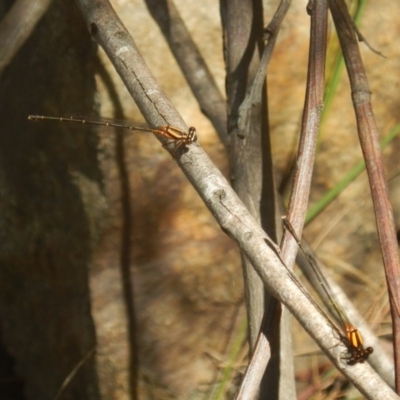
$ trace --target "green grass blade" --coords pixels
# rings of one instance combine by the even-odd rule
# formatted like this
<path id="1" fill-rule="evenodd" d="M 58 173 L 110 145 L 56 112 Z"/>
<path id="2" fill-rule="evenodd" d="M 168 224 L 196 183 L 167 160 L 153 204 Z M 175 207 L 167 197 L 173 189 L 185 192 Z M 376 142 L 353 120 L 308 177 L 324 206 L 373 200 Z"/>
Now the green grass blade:
<path id="1" fill-rule="evenodd" d="M 238 357 L 238 356 L 247 333 L 247 320 L 248 319 L 244 318 L 240 325 L 239 331 L 238 331 L 229 354 L 227 367 L 224 369 L 222 377 L 212 397 L 213 400 L 220 400 L 224 399 L 224 395 L 231 378 L 231 374 Z"/>
<path id="2" fill-rule="evenodd" d="M 321 198 L 323 199 L 320 200 L 308 210 L 305 222 L 307 224 L 312 220 L 328 205 L 355 179 L 356 179 L 361 172 L 365 169 L 365 162 L 361 161 L 332 189 Z M 395 126 L 385 138 L 383 138 L 380 144 L 382 149 L 388 146 L 393 139 L 397 136 L 400 131 L 400 123 Z"/>
<path id="3" fill-rule="evenodd" d="M 337 88 L 341 80 L 342 74 L 344 67 L 344 61 L 340 47 L 338 46 L 338 42 L 337 37 L 335 37 L 329 47 L 330 47 L 329 52 L 333 53 L 334 60 L 331 73 L 331 78 L 327 82 L 325 87 L 324 100 L 324 108 L 322 112 L 321 119 L 320 132 L 323 132 L 323 127 L 326 122 L 328 114 L 332 107 L 332 103 L 334 98 L 337 91 Z M 364 9 L 367 3 L 367 0 L 359 0 L 355 6 L 355 9 L 353 13 L 353 19 L 356 25 L 359 26 Z M 320 143 L 321 134 L 318 141 Z"/>

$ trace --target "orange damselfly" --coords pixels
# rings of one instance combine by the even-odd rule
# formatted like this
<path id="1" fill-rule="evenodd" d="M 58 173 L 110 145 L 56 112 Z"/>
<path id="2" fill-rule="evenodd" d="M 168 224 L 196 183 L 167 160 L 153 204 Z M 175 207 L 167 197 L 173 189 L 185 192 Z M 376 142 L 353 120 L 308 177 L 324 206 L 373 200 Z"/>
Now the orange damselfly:
<path id="1" fill-rule="evenodd" d="M 128 121 L 120 121 L 102 118 L 96 118 L 75 116 L 67 117 L 57 117 L 37 115 L 29 115 L 28 119 L 32 121 L 46 120 L 55 121 L 63 121 L 111 127 L 135 131 L 150 132 L 154 134 L 171 140 L 163 146 L 167 147 L 172 143 L 174 146 L 173 150 L 176 151 L 180 148 L 185 149 L 187 145 L 194 143 L 197 139 L 196 130 L 194 127 L 190 127 L 188 132 L 185 132 L 175 127 L 167 125 L 155 127 L 151 127 L 148 125 L 140 123 L 131 123 Z"/>
<path id="2" fill-rule="evenodd" d="M 358 330 L 350 321 L 345 311 L 338 301 L 333 291 L 313 256 L 309 252 L 305 250 L 293 227 L 288 220 L 286 216 L 282 217 L 285 228 L 289 231 L 296 241 L 299 247 L 307 259 L 310 265 L 312 270 L 317 278 L 319 283 L 326 295 L 332 308 L 335 312 L 344 332 L 344 337 L 341 333 L 341 339 L 347 348 L 347 353 L 344 358 L 349 365 L 353 365 L 365 362 L 373 351 L 373 347 L 364 347 L 362 336 Z"/>

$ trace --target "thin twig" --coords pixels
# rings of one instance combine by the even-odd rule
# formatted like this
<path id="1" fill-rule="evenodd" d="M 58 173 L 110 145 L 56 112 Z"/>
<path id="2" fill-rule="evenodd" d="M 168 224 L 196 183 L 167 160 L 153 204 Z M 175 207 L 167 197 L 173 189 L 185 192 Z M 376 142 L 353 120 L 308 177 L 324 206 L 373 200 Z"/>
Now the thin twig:
<path id="1" fill-rule="evenodd" d="M 371 51 L 380 56 L 383 58 L 386 58 L 382 53 L 372 47 L 366 39 L 362 34 L 360 30 L 356 24 L 354 20 L 352 20 L 354 30 L 355 30 L 359 42 L 363 42 Z"/>
<path id="2" fill-rule="evenodd" d="M 96 349 L 94 346 L 92 349 L 88 351 L 84 357 L 80 360 L 68 375 L 63 382 L 55 397 L 54 396 L 54 400 L 56 400 L 60 399 L 62 395 L 71 382 L 79 371 L 85 364 L 88 360 L 94 353 Z"/>
<path id="3" fill-rule="evenodd" d="M 17 0 L 1 22 L 0 27 L 0 75 L 6 66 L 10 64 L 12 60 L 22 46 L 31 35 L 32 32 L 36 25 L 48 8 L 52 0 Z"/>
<path id="4" fill-rule="evenodd" d="M 346 5 L 343 0 L 329 0 L 329 5 L 338 34 L 344 57 L 352 91 L 352 99 L 356 116 L 359 138 L 365 160 L 374 208 L 378 234 L 382 251 L 387 283 L 389 289 L 393 327 L 395 364 L 396 368 L 396 388 L 400 392 L 400 375 L 398 371 L 400 364 L 400 265 L 394 221 L 385 177 L 382 157 L 379 144 L 379 135 L 373 113 L 371 101 L 371 95 L 356 36 L 354 32 L 354 27 Z"/>
<path id="5" fill-rule="evenodd" d="M 310 193 L 311 181 L 318 130 L 323 103 L 324 79 L 326 44 L 327 18 L 327 1 L 312 2 L 312 0 L 307 7 L 308 11 L 311 16 L 310 41 L 310 49 L 308 69 L 306 97 L 303 114 L 303 118 L 297 160 L 298 160 L 295 171 L 288 208 L 288 214 L 293 216 L 297 222 L 298 229 L 302 230 L 307 208 L 308 198 Z M 297 250 L 297 244 L 292 242 L 288 236 L 284 236 L 281 244 L 282 254 L 282 258 L 285 264 L 292 268 L 294 262 Z M 275 329 L 271 325 L 270 330 Z"/>
<path id="6" fill-rule="evenodd" d="M 286 306 L 315 340 L 341 372 L 366 396 L 371 399 L 397 399 L 396 395 L 367 364 L 354 366 L 350 368 L 342 363 L 341 354 L 345 349 L 332 334 L 332 327 L 304 293 L 295 276 L 283 265 L 277 248 L 249 213 L 218 169 L 215 167 L 198 144 L 189 145 L 188 151 L 177 158 L 177 162 L 197 191 L 223 230 L 235 240 L 256 269 L 267 289 Z M 159 88 L 138 53 L 132 39 L 106 0 L 77 0 L 86 20 L 88 27 L 109 55 L 118 72 L 123 78 L 140 108 L 146 112 L 146 118 L 151 124 L 158 125 L 165 120 L 181 129 L 186 129 L 180 117 L 162 95 L 152 93 Z M 135 60 L 136 64 L 131 64 L 129 60 Z"/>
<path id="7" fill-rule="evenodd" d="M 310 191 L 312 174 L 315 154 L 316 142 L 323 105 L 324 82 L 327 32 L 327 1 L 309 1 L 308 11 L 311 15 L 310 48 L 306 94 L 297 160 L 296 166 L 287 215 L 300 238 L 302 231 L 307 209 L 308 200 Z M 297 242 L 286 232 L 281 246 L 284 259 L 289 266 L 294 264 L 297 251 Z"/>

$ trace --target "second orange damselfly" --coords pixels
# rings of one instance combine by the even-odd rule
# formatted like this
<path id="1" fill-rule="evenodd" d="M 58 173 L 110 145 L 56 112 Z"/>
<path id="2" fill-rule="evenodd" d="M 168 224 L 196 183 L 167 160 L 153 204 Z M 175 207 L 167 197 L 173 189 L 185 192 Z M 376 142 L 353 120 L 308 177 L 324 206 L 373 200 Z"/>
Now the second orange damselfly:
<path id="1" fill-rule="evenodd" d="M 345 311 L 338 301 L 332 289 L 328 283 L 324 275 L 318 265 L 314 257 L 308 252 L 304 248 L 300 240 L 286 216 L 282 217 L 285 228 L 289 231 L 296 241 L 299 247 L 306 257 L 313 272 L 317 278 L 330 303 L 331 308 L 334 310 L 344 332 L 344 335 L 340 333 L 341 340 L 347 348 L 347 352 L 344 358 L 349 365 L 353 365 L 365 362 L 373 351 L 373 347 L 364 347 L 362 336 L 358 330 L 350 321 Z"/>

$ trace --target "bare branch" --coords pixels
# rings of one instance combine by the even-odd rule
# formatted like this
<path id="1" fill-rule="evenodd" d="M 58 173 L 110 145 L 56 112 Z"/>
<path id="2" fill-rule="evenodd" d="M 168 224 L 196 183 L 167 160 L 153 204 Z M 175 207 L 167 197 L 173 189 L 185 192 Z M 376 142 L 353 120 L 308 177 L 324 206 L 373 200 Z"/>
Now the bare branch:
<path id="1" fill-rule="evenodd" d="M 255 397 L 271 357 L 271 345 L 276 345 L 277 342 L 282 310 L 279 302 L 275 299 L 271 298 L 268 305 L 268 309 L 264 313 L 264 317 L 261 324 L 261 328 L 256 341 L 250 361 L 240 387 L 236 395 L 236 399 L 251 399 Z M 252 132 L 254 123 L 251 117 L 253 108 L 259 107 L 262 102 L 264 91 L 265 77 L 270 60 L 274 49 L 280 26 L 285 16 L 290 5 L 290 1 L 282 0 L 270 23 L 265 30 L 265 36 L 267 43 L 262 55 L 255 77 L 248 94 L 242 104 L 239 111 L 239 132 Z M 285 364 L 276 369 L 281 372 L 280 377 L 280 384 L 285 386 L 285 395 L 289 398 L 293 397 L 295 390 L 294 386 L 292 357 L 281 358 Z M 291 334 L 285 330 L 281 330 L 281 337 L 282 343 L 280 347 L 291 348 Z M 282 321 L 281 327 L 285 327 L 288 325 L 287 321 Z M 273 216 L 277 214 L 274 209 L 269 214 Z M 273 184 L 273 173 L 268 175 Z M 270 202 L 274 201 L 275 195 L 270 196 Z M 271 385 L 270 384 L 268 390 L 271 395 Z"/>
<path id="2" fill-rule="evenodd" d="M 263 222 L 265 230 L 273 237 L 274 229 L 267 228 L 268 216 L 273 222 L 274 211 L 265 212 L 267 205 L 266 192 L 271 193 L 270 188 L 265 185 L 267 179 L 272 175 L 265 170 L 271 164 L 267 161 L 270 156 L 269 150 L 268 136 L 263 132 L 266 126 L 265 99 L 265 92 L 262 93 L 263 102 L 259 101 L 252 109 L 245 109 L 245 113 L 241 113 L 240 108 L 250 86 L 253 82 L 259 61 L 259 48 L 262 44 L 263 25 L 262 20 L 262 3 L 258 0 L 230 0 L 221 2 L 221 13 L 223 26 L 225 59 L 227 72 L 226 85 L 228 108 L 228 129 L 230 137 L 230 176 L 234 189 L 253 216 L 258 221 Z M 242 256 L 242 265 L 245 288 L 246 304 L 248 319 L 250 348 L 254 346 L 263 316 L 265 299 L 264 288 L 262 283 L 247 259 Z M 273 178 L 267 182 L 273 185 Z M 273 200 L 273 189 L 270 199 Z"/>

